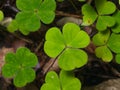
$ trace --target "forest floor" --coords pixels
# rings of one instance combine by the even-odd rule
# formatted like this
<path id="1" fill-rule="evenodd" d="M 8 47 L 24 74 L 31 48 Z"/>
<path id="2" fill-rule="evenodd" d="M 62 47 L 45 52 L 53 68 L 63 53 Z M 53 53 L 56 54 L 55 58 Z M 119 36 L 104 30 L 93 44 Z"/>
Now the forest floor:
<path id="1" fill-rule="evenodd" d="M 4 63 L 4 55 L 9 51 L 15 52 L 18 47 L 24 46 L 28 48 L 38 56 L 39 60 L 39 64 L 35 67 L 37 77 L 36 78 L 33 82 L 27 85 L 26 87 L 22 88 L 17 88 L 12 84 L 12 80 L 3 78 L 1 74 L 0 75 L 0 90 L 39 90 L 40 86 L 43 84 L 45 75 L 47 71 L 51 70 L 55 70 L 59 73 L 59 69 L 55 60 L 50 58 L 44 53 L 43 47 L 45 39 L 44 41 L 44 39 L 46 31 L 51 27 L 56 26 L 62 28 L 63 24 L 67 22 L 75 22 L 79 24 L 81 24 L 81 20 L 82 16 L 81 11 L 81 7 L 84 3 L 79 2 L 76 0 L 65 0 L 65 1 L 61 3 L 57 3 L 56 16 L 55 21 L 48 25 L 42 24 L 42 25 L 39 31 L 32 33 L 26 36 L 23 35 L 19 32 L 14 33 L 9 33 L 4 26 L 0 25 L 0 71 L 1 69 L 1 68 Z M 75 70 L 76 77 L 77 77 L 81 80 L 83 88 L 84 87 L 85 87 L 97 85 L 103 82 L 104 81 L 111 79 L 116 79 L 120 78 L 120 65 L 116 64 L 113 59 L 113 61 L 109 63 L 106 63 L 99 59 L 94 55 L 94 51 L 95 47 L 92 43 L 85 49 L 88 54 L 89 58 L 89 62 L 86 65 L 79 69 Z M 15 5 L 15 0 L 0 0 L 0 10 L 2 10 L 3 11 L 5 16 L 5 20 L 8 20 L 15 17 L 15 16 L 18 11 Z M 85 27 L 84 29 L 90 36 L 91 37 L 96 33 L 93 27 Z M 115 1 L 117 0 L 113 0 Z"/>

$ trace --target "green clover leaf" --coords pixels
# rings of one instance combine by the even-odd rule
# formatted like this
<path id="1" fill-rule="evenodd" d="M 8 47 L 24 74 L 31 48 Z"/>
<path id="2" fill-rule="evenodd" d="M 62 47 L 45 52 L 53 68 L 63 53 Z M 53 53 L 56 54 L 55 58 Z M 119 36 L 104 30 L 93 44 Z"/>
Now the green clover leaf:
<path id="1" fill-rule="evenodd" d="M 47 55 L 53 58 L 58 57 L 56 56 L 60 56 L 58 58 L 58 63 L 61 68 L 65 70 L 70 70 L 81 67 L 82 66 L 86 64 L 87 62 L 88 57 L 86 53 L 82 50 L 78 48 L 83 48 L 87 46 L 90 42 L 90 39 L 87 33 L 81 30 L 80 31 L 80 27 L 73 23 L 68 23 L 66 24 L 65 24 L 62 30 L 62 34 L 61 32 L 58 28 L 54 27 L 48 30 L 46 34 L 46 40 L 44 46 L 44 50 Z"/>
<path id="2" fill-rule="evenodd" d="M 82 25 L 88 26 L 89 25 L 93 24 L 97 18 L 98 16 L 96 12 L 92 6 L 88 4 L 86 4 L 82 6 L 82 12 L 84 16 L 83 17 L 83 21 Z"/>
<path id="3" fill-rule="evenodd" d="M 120 64 L 120 54 L 117 54 L 115 57 L 116 63 Z"/>
<path id="4" fill-rule="evenodd" d="M 107 43 L 110 36 L 110 30 L 105 30 L 107 31 L 99 32 L 93 36 L 92 40 L 93 42 L 97 47 L 95 50 L 95 53 L 98 58 L 100 58 L 105 62 L 110 62 L 113 58 L 112 52 L 111 52 L 107 46 Z"/>
<path id="5" fill-rule="evenodd" d="M 93 24 L 97 19 L 96 27 L 99 31 L 103 31 L 107 29 L 107 27 L 111 27 L 115 25 L 115 19 L 112 17 L 107 15 L 114 13 L 116 9 L 116 8 L 115 4 L 110 1 L 104 0 L 95 0 L 95 4 L 97 11 L 98 12 L 95 11 L 93 7 L 88 4 L 83 5 L 82 8 L 82 12 L 84 16 L 83 17 L 83 24 L 81 25 L 89 25 Z M 110 7 L 112 8 L 109 8 Z"/>
<path id="6" fill-rule="evenodd" d="M 22 48 L 18 48 L 15 55 L 15 53 L 7 53 L 5 57 L 5 64 L 2 68 L 2 75 L 6 78 L 14 78 L 13 81 L 15 86 L 19 87 L 23 87 L 24 86 L 28 83 L 33 81 L 35 78 L 35 72 L 32 68 L 36 66 L 38 62 L 36 55 L 34 53 L 30 52 L 30 50 L 24 47 L 20 47 Z"/>
<path id="7" fill-rule="evenodd" d="M 4 15 L 2 11 L 0 9 L 0 21 L 2 21 L 4 17 Z"/>
<path id="8" fill-rule="evenodd" d="M 115 19 L 113 17 L 109 16 L 99 16 L 96 24 L 96 27 L 99 31 L 103 31 L 107 29 L 107 27 L 111 27 L 115 25 Z"/>
<path id="9" fill-rule="evenodd" d="M 88 56 L 87 55 L 83 50 L 68 48 L 65 50 L 64 51 L 60 56 L 58 59 L 60 59 L 58 61 L 59 67 L 65 70 L 73 70 L 73 69 L 81 67 L 87 63 Z"/>
<path id="10" fill-rule="evenodd" d="M 45 80 L 45 82 L 42 86 L 40 90 L 80 90 L 81 89 L 81 85 L 80 81 L 76 78 L 75 77 L 73 73 L 74 72 L 67 72 L 63 70 L 60 72 L 59 78 L 58 75 L 53 71 L 51 71 L 47 73 Z"/>
<path id="11" fill-rule="evenodd" d="M 16 31 L 18 28 L 18 22 L 17 24 L 16 20 L 12 20 L 10 24 L 8 25 L 7 30 L 12 33 Z"/>
<path id="12" fill-rule="evenodd" d="M 97 33 L 93 38 L 94 39 L 92 39 L 94 44 L 97 46 L 99 46 L 95 49 L 95 53 L 98 58 L 102 58 L 102 60 L 106 62 L 110 62 L 113 58 L 112 52 L 116 53 L 118 55 L 120 52 L 120 47 L 119 49 L 120 45 L 120 39 L 119 41 L 120 35 L 118 34 L 112 33 L 110 36 L 110 31 L 108 30 L 106 31 Z M 119 61 L 118 57 L 120 56 L 116 56 L 116 61 L 119 62 Z"/>
<path id="13" fill-rule="evenodd" d="M 14 24 L 16 23 L 11 23 L 8 29 L 11 32 L 16 31 L 18 28 L 22 34 L 27 35 L 31 32 L 35 32 L 36 31 L 40 28 L 41 24 L 40 21 L 41 21 L 46 24 L 50 24 L 53 21 L 55 17 L 55 12 L 54 12 L 56 8 L 56 4 L 55 0 L 31 0 L 32 1 L 26 0 L 16 0 L 16 5 L 19 10 L 22 10 L 16 15 L 15 19 L 18 26 L 14 28 Z"/>
<path id="14" fill-rule="evenodd" d="M 115 53 L 120 53 L 120 35 L 118 34 L 112 33 L 108 41 L 108 42 L 107 46 Z"/>
<path id="15" fill-rule="evenodd" d="M 95 0 L 95 4 L 97 11 L 99 15 L 104 15 L 113 14 L 111 13 L 115 12 L 116 8 L 115 4 L 110 1 L 104 0 Z M 111 7 L 111 8 L 110 9 L 110 7 Z"/>
<path id="16" fill-rule="evenodd" d="M 99 46 L 101 47 L 97 47 L 95 50 L 95 53 L 98 58 L 103 58 L 101 59 L 105 62 L 110 62 L 113 58 L 112 52 L 111 52 L 107 46 Z"/>
<path id="17" fill-rule="evenodd" d="M 112 17 L 116 20 L 116 23 L 114 27 L 112 27 L 112 31 L 115 33 L 120 33 L 120 19 L 119 21 L 120 17 L 120 11 L 118 10 L 115 14 L 114 13 Z"/>
<path id="18" fill-rule="evenodd" d="M 107 31 L 99 32 L 93 36 L 92 40 L 95 45 L 97 46 L 101 46 L 106 44 L 109 38 L 110 34 L 110 30 L 105 30 Z"/>

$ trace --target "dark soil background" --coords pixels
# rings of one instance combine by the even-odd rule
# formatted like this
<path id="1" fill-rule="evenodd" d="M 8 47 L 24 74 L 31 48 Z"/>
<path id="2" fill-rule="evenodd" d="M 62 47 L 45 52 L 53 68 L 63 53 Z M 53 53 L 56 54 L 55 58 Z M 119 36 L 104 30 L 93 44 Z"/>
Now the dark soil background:
<path id="1" fill-rule="evenodd" d="M 25 46 L 27 47 L 38 56 L 39 60 L 39 64 L 37 65 L 35 69 L 36 71 L 36 78 L 33 82 L 29 84 L 24 88 L 16 88 L 12 83 L 12 79 L 4 79 L 0 73 L 0 90 L 39 90 L 40 86 L 44 83 L 44 78 L 46 73 L 50 70 L 54 70 L 59 73 L 59 69 L 54 59 L 52 59 L 45 54 L 43 49 L 45 33 L 50 27 L 57 26 L 60 28 L 62 28 L 62 26 L 58 26 L 56 23 L 60 20 L 65 17 L 73 17 L 79 19 L 83 18 L 82 17 L 81 11 L 81 7 L 83 4 L 93 0 L 88 0 L 85 2 L 80 2 L 77 0 L 66 0 L 63 2 L 59 3 L 57 2 L 56 16 L 55 21 L 48 25 L 42 24 L 42 25 L 39 31 L 32 33 L 26 36 L 22 35 L 18 30 L 16 33 L 9 33 L 4 25 L 0 25 L 0 67 L 4 62 L 3 58 L 6 52 L 8 51 L 12 51 L 15 52 L 15 51 L 18 47 Z M 99 59 L 94 55 L 94 51 L 95 47 L 92 43 L 86 48 L 85 49 L 88 54 L 89 58 L 89 62 L 84 66 L 81 68 L 75 70 L 76 77 L 77 77 L 81 80 L 83 88 L 85 86 L 91 86 L 96 85 L 104 81 L 109 79 L 120 78 L 120 65 L 116 64 L 113 59 L 113 61 L 109 63 L 106 63 Z M 17 12 L 19 12 L 15 5 L 16 0 L 0 0 L 0 10 L 2 10 L 4 12 L 5 18 L 12 18 L 14 19 Z M 85 31 L 90 35 L 91 38 L 96 32 L 94 26 L 89 26 L 91 27 L 84 27 Z M 117 6 L 119 9 L 120 7 L 117 1 L 119 0 L 112 0 Z M 91 2 L 92 5 L 95 5 L 93 4 L 95 3 Z"/>

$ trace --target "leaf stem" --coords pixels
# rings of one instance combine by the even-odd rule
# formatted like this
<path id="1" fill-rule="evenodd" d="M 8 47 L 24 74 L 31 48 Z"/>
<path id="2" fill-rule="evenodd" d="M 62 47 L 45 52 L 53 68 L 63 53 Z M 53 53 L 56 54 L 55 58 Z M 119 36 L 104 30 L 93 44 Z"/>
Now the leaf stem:
<path id="1" fill-rule="evenodd" d="M 69 17 L 82 18 L 82 16 L 73 14 L 67 13 L 60 11 L 56 11 L 56 15 L 59 16 L 64 16 Z"/>

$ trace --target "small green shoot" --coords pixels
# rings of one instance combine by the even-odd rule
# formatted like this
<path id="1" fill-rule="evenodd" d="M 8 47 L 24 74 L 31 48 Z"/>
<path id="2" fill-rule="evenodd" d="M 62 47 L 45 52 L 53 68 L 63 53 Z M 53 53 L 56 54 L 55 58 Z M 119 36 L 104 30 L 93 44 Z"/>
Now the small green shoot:
<path id="1" fill-rule="evenodd" d="M 35 78 L 35 72 L 32 68 L 36 66 L 38 62 L 38 61 L 37 57 L 34 53 L 30 52 L 30 50 L 24 47 L 20 47 L 22 48 L 18 48 L 16 52 L 17 53 L 7 53 L 5 56 L 5 63 L 3 67 L 2 68 L 2 75 L 6 78 L 14 78 L 13 81 L 14 85 L 18 87 L 22 87 L 26 85 L 27 83 L 32 82 Z"/>
<path id="2" fill-rule="evenodd" d="M 4 15 L 2 11 L 0 9 L 0 20 L 1 22 L 4 18 Z"/>
<path id="3" fill-rule="evenodd" d="M 31 1 L 27 0 L 16 0 L 16 5 L 19 10 L 20 10 L 19 14 L 18 12 L 15 18 L 16 22 L 16 23 L 11 23 L 9 27 L 8 25 L 8 30 L 11 32 L 16 31 L 18 29 L 21 30 L 19 31 L 25 35 L 27 35 L 31 32 L 34 32 L 38 30 L 39 30 L 41 24 L 40 21 L 41 21 L 46 24 L 49 24 L 54 20 L 55 16 L 55 12 L 54 12 L 56 8 L 56 4 L 55 0 L 30 0 Z M 17 24 L 18 27 L 17 28 L 16 30 L 16 25 L 14 29 L 14 26 L 15 24 Z M 13 22 L 15 22 L 14 20 Z"/>
<path id="4" fill-rule="evenodd" d="M 83 17 L 83 21 L 82 25 L 83 25 L 87 26 L 93 24 L 97 19 L 96 27 L 99 31 L 103 31 L 107 29 L 107 27 L 111 27 L 115 25 L 115 20 L 112 16 L 108 16 L 111 14 L 115 12 L 116 8 L 115 4 L 113 2 L 105 0 L 95 0 L 95 4 L 97 11 L 97 13 L 92 6 L 88 4 L 83 5 L 82 8 L 82 12 L 84 16 Z"/>
<path id="5" fill-rule="evenodd" d="M 81 90 L 81 84 L 80 80 L 79 80 L 76 78 L 75 77 L 73 73 L 74 72 L 70 72 L 64 71 L 62 70 L 60 73 L 59 78 L 58 75 L 53 71 L 51 71 L 47 73 L 45 80 L 45 82 L 42 86 L 40 90 Z"/>
<path id="6" fill-rule="evenodd" d="M 81 30 L 80 31 L 80 27 L 73 23 L 68 23 L 66 24 L 65 24 L 62 30 L 62 34 L 61 32 L 58 28 L 54 27 L 48 30 L 46 34 L 46 38 L 45 36 L 46 41 L 44 45 L 44 50 L 47 55 L 53 58 L 58 57 L 58 61 L 59 67 L 65 70 L 73 70 L 73 69 L 81 67 L 87 63 L 88 56 L 87 55 L 82 49 L 78 49 L 81 48 L 85 48 L 90 42 L 90 38 L 86 32 Z"/>

